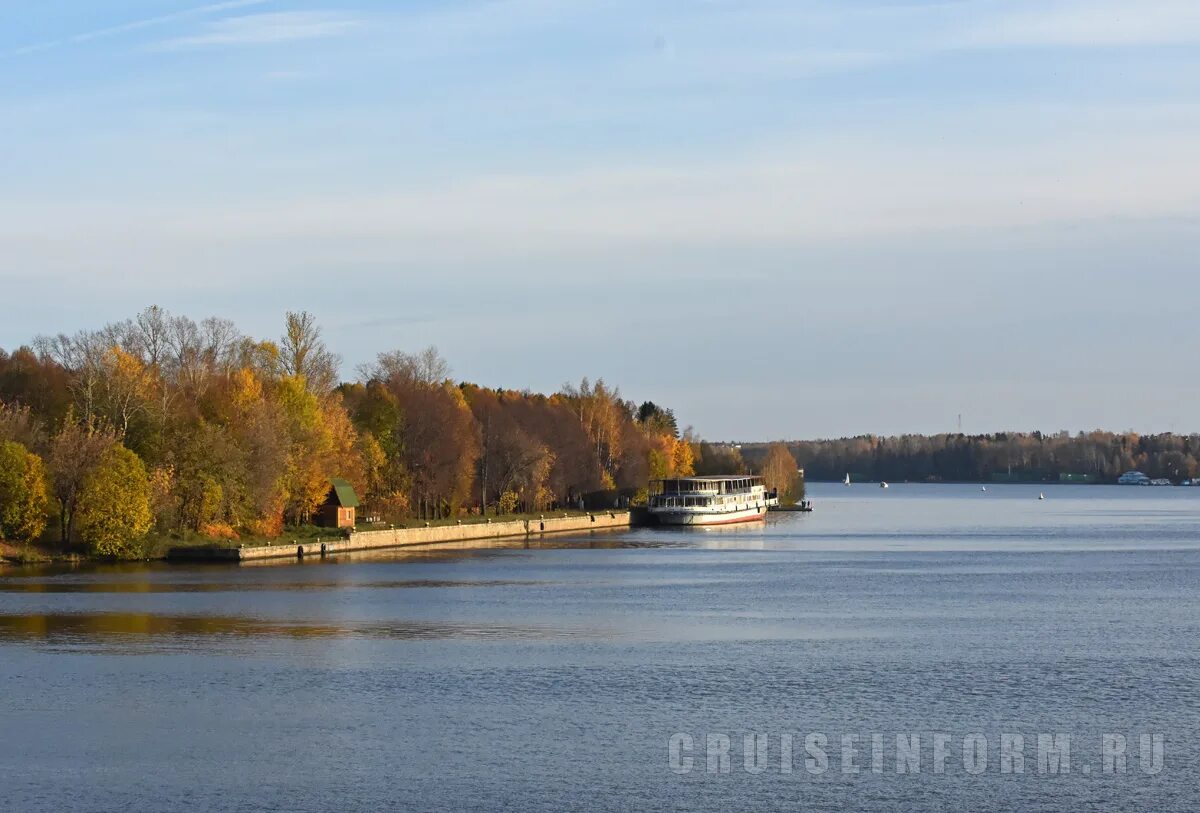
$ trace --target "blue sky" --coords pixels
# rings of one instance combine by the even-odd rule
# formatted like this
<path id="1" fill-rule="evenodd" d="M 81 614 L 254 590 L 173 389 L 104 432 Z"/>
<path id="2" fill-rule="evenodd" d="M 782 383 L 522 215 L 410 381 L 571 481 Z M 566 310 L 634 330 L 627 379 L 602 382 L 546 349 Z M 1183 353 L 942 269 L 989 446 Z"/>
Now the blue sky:
<path id="1" fill-rule="evenodd" d="M 805 2 L 801 0 L 362 2 L 272 0 L 0 3 L 0 288 L 13 303 L 0 321 L 0 347 L 122 318 L 153 302 L 194 316 L 225 315 L 254 335 L 277 336 L 284 309 L 309 309 L 319 316 L 348 376 L 376 350 L 439 345 L 460 379 L 547 391 L 586 374 L 619 384 L 626 396 L 666 403 L 708 438 L 741 439 L 951 430 L 961 412 L 966 430 L 1121 428 L 1200 432 L 1200 328 L 1200 4 L 1192 0 L 1010 0 Z"/>

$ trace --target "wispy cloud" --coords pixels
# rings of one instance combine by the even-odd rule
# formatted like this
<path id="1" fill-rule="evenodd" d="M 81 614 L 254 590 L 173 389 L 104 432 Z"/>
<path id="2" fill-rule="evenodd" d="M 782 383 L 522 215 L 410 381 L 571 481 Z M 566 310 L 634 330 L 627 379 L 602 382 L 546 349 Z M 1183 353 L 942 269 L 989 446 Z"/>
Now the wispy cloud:
<path id="1" fill-rule="evenodd" d="M 392 262 L 401 256 L 413 261 L 488 263 L 519 258 L 589 257 L 655 248 L 685 251 L 724 246 L 774 246 L 796 251 L 826 244 L 867 245 L 899 239 L 919 242 L 946 233 L 1009 235 L 1020 229 L 1125 221 L 1200 221 L 1200 163 L 1194 160 L 1195 111 L 1143 111 L 1118 127 L 1106 112 L 1074 109 L 1046 115 L 1041 129 L 1015 140 L 1002 128 L 1003 115 L 960 125 L 970 130 L 994 120 L 999 131 L 984 144 L 967 144 L 943 121 L 944 140 L 929 141 L 919 132 L 889 134 L 889 138 L 813 138 L 724 158 L 616 164 L 568 171 L 526 171 L 415 181 L 380 191 L 327 190 L 287 195 L 242 191 L 235 206 L 188 202 L 172 206 L 136 200 L 65 205 L 62 200 L 0 202 L 0 240 L 10 247 L 9 256 L 33 255 L 53 270 L 129 263 L 131 239 L 145 255 L 133 260 L 148 275 L 163 267 L 185 267 L 201 254 L 196 247 L 219 243 L 233 253 L 228 277 L 235 281 L 263 250 L 276 252 L 272 262 Z M 29 235 L 70 233 L 70 240 L 38 242 Z M 557 265 L 541 262 L 545 273 L 557 273 Z M 1110 132 L 1096 139 L 1101 122 Z"/>
<path id="2" fill-rule="evenodd" d="M 359 18 L 338 11 L 305 11 L 301 12 L 278 12 L 242 15 L 210 22 L 201 33 L 170 39 L 156 44 L 156 50 L 174 50 L 221 47 L 237 47 L 267 45 L 306 40 L 322 39 L 342 35 L 363 24 Z"/>
<path id="3" fill-rule="evenodd" d="M 6 57 L 21 56 L 134 32 L 164 25 L 194 17 L 207 15 L 264 4 L 269 0 L 226 0 L 162 15 L 140 19 L 79 33 L 58 39 L 29 44 L 8 51 Z"/>
<path id="4" fill-rule="evenodd" d="M 960 45 L 968 47 L 1043 46 L 1089 47 L 1153 45 L 1200 42 L 1200 4 L 1193 0 L 1062 0 L 1058 2 L 1037 1 L 1011 4 L 1000 4 L 961 32 Z"/>

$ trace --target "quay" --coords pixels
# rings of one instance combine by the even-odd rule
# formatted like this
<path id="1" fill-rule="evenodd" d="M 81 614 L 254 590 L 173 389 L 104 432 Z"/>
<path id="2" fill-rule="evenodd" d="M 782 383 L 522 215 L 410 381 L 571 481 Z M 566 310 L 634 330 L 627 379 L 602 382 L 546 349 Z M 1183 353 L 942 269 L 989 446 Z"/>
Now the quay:
<path id="1" fill-rule="evenodd" d="M 515 537 L 538 537 L 548 535 L 625 528 L 640 523 L 641 515 L 627 509 L 591 512 L 587 514 L 504 521 L 358 531 L 326 540 L 237 547 L 176 547 L 168 551 L 166 560 L 174 562 L 240 562 L 277 559 L 300 560 L 354 552 L 394 549 L 436 550 L 443 546 L 449 548 L 487 548 L 499 540 L 511 541 Z"/>
<path id="2" fill-rule="evenodd" d="M 810 513 L 814 510 L 813 505 L 811 500 L 803 500 L 799 502 L 791 505 L 773 505 L 768 508 L 768 512 L 797 512 Z"/>

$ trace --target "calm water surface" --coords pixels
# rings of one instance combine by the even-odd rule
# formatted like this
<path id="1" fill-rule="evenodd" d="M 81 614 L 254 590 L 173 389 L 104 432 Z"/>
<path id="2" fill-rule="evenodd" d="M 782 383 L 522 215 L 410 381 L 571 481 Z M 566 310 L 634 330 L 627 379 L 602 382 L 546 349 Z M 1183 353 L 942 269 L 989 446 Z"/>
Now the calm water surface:
<path id="1" fill-rule="evenodd" d="M 1200 490 L 1092 487 L 1032 487 L 815 485 L 816 514 L 772 516 L 765 526 L 701 531 L 646 530 L 559 540 L 552 546 L 438 556 L 365 556 L 287 566 L 142 567 L 0 570 L 0 810 L 640 810 L 651 809 L 1195 811 L 1200 798 Z M 1072 771 L 1055 776 L 1037 774 L 1036 735 L 1057 732 L 1072 735 Z M 1103 773 L 1099 741 L 1104 732 L 1128 737 L 1127 773 Z M 921 774 L 895 774 L 895 735 L 922 737 Z M 1025 773 L 999 772 L 1000 733 L 1024 734 Z M 965 772 L 962 737 L 982 733 L 991 748 L 983 774 Z M 757 732 L 769 735 L 765 772 L 745 771 L 742 737 Z M 1138 760 L 1140 733 L 1163 735 L 1162 771 L 1148 775 Z M 813 732 L 828 736 L 829 770 L 806 771 L 803 738 Z M 707 773 L 706 736 L 729 736 L 731 773 Z M 678 732 L 692 737 L 692 771 L 672 772 L 667 742 Z M 841 737 L 857 735 L 859 774 L 842 773 Z M 951 736 L 945 773 L 934 773 L 932 736 Z M 781 772 L 779 736 L 794 734 L 793 773 Z M 883 771 L 872 771 L 871 734 L 885 735 Z"/>

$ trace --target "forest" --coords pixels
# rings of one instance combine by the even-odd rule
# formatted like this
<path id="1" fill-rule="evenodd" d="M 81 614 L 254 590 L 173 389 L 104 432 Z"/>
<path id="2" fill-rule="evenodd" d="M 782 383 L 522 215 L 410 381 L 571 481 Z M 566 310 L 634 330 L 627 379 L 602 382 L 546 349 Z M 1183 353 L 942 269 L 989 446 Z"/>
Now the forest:
<path id="1" fill-rule="evenodd" d="M 435 349 L 382 351 L 349 382 L 340 378 L 340 359 L 326 344 L 312 313 L 287 313 L 277 341 L 244 336 L 229 320 L 213 317 L 198 321 L 152 306 L 132 318 L 70 335 L 43 336 L 11 352 L 0 351 L 0 539 L 12 542 L 48 542 L 102 556 L 134 557 L 146 554 L 147 540 L 162 538 L 214 540 L 269 539 L 311 522 L 334 477 L 348 479 L 363 502 L 362 514 L 387 522 L 529 512 L 578 506 L 585 500 L 644 499 L 648 479 L 713 470 L 746 471 L 745 461 L 725 448 L 703 444 L 678 425 L 673 411 L 649 401 L 636 404 L 602 380 L 583 380 L 549 395 L 453 382 L 449 365 Z M 795 463 L 780 445 L 771 459 L 773 480 L 786 491 L 795 489 Z"/>
<path id="2" fill-rule="evenodd" d="M 977 482 L 998 481 L 1028 482 L 1085 481 L 1112 483 L 1124 472 L 1138 469 L 1149 476 L 1179 482 L 1200 476 L 1200 435 L 1118 433 L 1098 431 L 1072 433 L 1064 431 L 1052 434 L 1014 432 L 979 435 L 952 434 L 881 437 L 870 435 L 838 439 L 788 442 L 787 447 L 809 480 L 841 480 L 847 473 L 860 480 Z M 766 453 L 767 444 L 744 444 L 741 449 L 748 460 L 755 461 Z"/>

